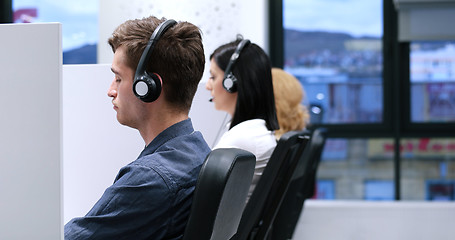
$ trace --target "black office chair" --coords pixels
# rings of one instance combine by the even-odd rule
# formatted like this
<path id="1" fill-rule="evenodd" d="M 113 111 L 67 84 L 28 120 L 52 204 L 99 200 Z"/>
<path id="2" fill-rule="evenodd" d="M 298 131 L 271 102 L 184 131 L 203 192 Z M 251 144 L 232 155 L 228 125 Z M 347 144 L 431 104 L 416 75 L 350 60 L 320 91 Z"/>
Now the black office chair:
<path id="1" fill-rule="evenodd" d="M 321 157 L 326 138 L 327 130 L 323 128 L 318 128 L 313 131 L 309 144 L 303 155 L 303 159 L 292 177 L 291 182 L 282 203 L 274 220 L 271 235 L 273 240 L 279 240 L 292 239 L 294 231 L 304 205 L 304 201 L 314 196 L 315 191 L 317 170 Z"/>
<path id="2" fill-rule="evenodd" d="M 286 191 L 294 170 L 297 165 L 298 156 L 302 155 L 309 138 L 309 132 L 305 131 L 289 132 L 284 134 L 280 139 L 249 200 L 246 206 L 240 222 L 238 230 L 233 239 L 239 240 L 254 239 L 265 239 L 258 234 L 264 229 L 268 229 L 273 222 L 276 211 L 279 207 Z"/>
<path id="3" fill-rule="evenodd" d="M 230 239 L 236 232 L 243 210 L 245 206 L 249 188 L 253 177 L 256 160 L 254 154 L 244 150 L 233 148 L 227 148 L 223 149 L 215 149 L 208 155 L 201 169 L 197 182 L 193 198 L 189 220 L 186 227 L 183 240 L 207 240 L 211 239 L 218 240 Z"/>

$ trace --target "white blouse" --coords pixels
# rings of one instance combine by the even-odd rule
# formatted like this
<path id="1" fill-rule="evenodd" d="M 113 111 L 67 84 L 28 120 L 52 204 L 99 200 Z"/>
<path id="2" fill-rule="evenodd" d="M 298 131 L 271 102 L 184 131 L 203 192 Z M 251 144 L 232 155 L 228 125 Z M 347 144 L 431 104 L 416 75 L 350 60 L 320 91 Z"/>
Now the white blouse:
<path id="1" fill-rule="evenodd" d="M 274 134 L 274 132 L 267 129 L 265 120 L 261 119 L 252 119 L 240 123 L 235 126 L 223 134 L 218 142 L 213 149 L 220 148 L 237 148 L 249 151 L 255 155 L 256 159 L 256 165 L 252 183 L 249 192 L 249 196 L 250 196 L 270 158 L 272 153 L 275 148 L 277 143 Z M 231 125 L 229 121 L 228 126 Z"/>

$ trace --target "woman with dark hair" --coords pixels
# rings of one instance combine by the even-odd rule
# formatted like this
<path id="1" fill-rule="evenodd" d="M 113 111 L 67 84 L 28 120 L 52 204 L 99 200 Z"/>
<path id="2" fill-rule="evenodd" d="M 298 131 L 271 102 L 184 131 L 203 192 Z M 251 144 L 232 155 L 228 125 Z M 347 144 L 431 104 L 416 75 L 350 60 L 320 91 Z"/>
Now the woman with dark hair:
<path id="1" fill-rule="evenodd" d="M 215 109 L 227 112 L 231 118 L 226 131 L 221 137 L 214 148 L 239 148 L 252 152 L 256 157 L 256 167 L 250 192 L 251 194 L 273 151 L 276 145 L 276 140 L 274 136 L 274 130 L 279 128 L 275 107 L 270 60 L 266 53 L 257 45 L 247 40 L 241 39 L 225 44 L 217 48 L 210 56 L 210 77 L 206 85 L 206 89 L 210 91 L 212 96 L 211 100 L 215 105 Z"/>

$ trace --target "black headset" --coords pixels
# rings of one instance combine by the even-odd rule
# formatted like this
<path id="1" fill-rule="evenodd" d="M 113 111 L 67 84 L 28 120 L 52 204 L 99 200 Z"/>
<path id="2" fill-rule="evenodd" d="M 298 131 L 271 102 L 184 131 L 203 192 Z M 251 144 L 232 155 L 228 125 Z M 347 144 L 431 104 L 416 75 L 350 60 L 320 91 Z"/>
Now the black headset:
<path id="1" fill-rule="evenodd" d="M 156 100 L 160 95 L 162 87 L 162 81 L 160 76 L 156 73 L 148 74 L 146 70 L 146 66 L 150 59 L 152 51 L 156 43 L 163 34 L 168 29 L 177 23 L 174 19 L 170 19 L 161 23 L 155 30 L 151 36 L 149 41 L 147 45 L 142 54 L 135 73 L 133 85 L 133 91 L 136 96 L 141 100 L 145 102 L 152 102 Z"/>
<path id="2" fill-rule="evenodd" d="M 237 91 L 237 79 L 232 72 L 232 68 L 233 68 L 236 61 L 238 59 L 241 52 L 244 48 L 245 46 L 250 44 L 250 40 L 246 39 L 244 39 L 238 44 L 236 49 L 232 55 L 226 68 L 224 78 L 222 84 L 224 88 L 225 89 L 229 92 L 232 93 Z"/>

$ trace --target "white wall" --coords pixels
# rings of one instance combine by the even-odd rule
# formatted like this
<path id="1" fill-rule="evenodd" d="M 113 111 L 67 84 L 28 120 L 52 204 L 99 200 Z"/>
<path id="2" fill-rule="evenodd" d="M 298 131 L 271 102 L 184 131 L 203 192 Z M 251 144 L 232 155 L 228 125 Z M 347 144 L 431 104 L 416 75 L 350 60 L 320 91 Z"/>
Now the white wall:
<path id="1" fill-rule="evenodd" d="M 237 34 L 241 34 L 267 51 L 268 47 L 268 7 L 267 0 L 232 0 L 228 1 L 222 0 L 198 0 L 192 1 L 188 0 L 184 1 L 180 0 L 131 0 L 127 1 L 121 0 L 100 0 L 100 11 L 99 26 L 100 24 L 98 51 L 98 63 L 110 63 L 113 55 L 112 51 L 107 43 L 107 40 L 118 25 L 129 19 L 143 18 L 152 15 L 160 17 L 172 18 L 179 21 L 188 21 L 198 26 L 202 30 L 206 59 L 206 70 L 202 81 L 208 80 L 208 57 L 217 47 L 225 43 L 235 40 Z"/>
<path id="2" fill-rule="evenodd" d="M 393 202 L 359 201 L 332 201 L 310 200 L 305 203 L 303 211 L 294 234 L 293 239 L 297 240 L 301 239 L 310 240 L 366 240 L 427 240 L 431 239 L 444 240 L 449 240 L 454 239 L 455 233 L 455 202 L 417 202 L 401 201 Z"/>
<path id="3" fill-rule="evenodd" d="M 144 145 L 139 133 L 135 130 L 121 125 L 116 121 L 116 113 L 112 107 L 111 99 L 107 95 L 107 90 L 114 77 L 110 69 L 110 65 L 63 65 L 63 156 L 64 196 L 64 223 L 68 222 L 71 218 L 85 215 L 88 211 L 101 196 L 105 189 L 112 184 L 119 169 L 133 160 L 138 156 Z"/>
<path id="4" fill-rule="evenodd" d="M 1 108 L 0 119 L 0 212 L 0 239 L 12 240 L 17 239 L 62 239 L 61 170 L 61 77 L 62 54 L 61 47 L 61 24 L 0 24 L 0 102 Z"/>

